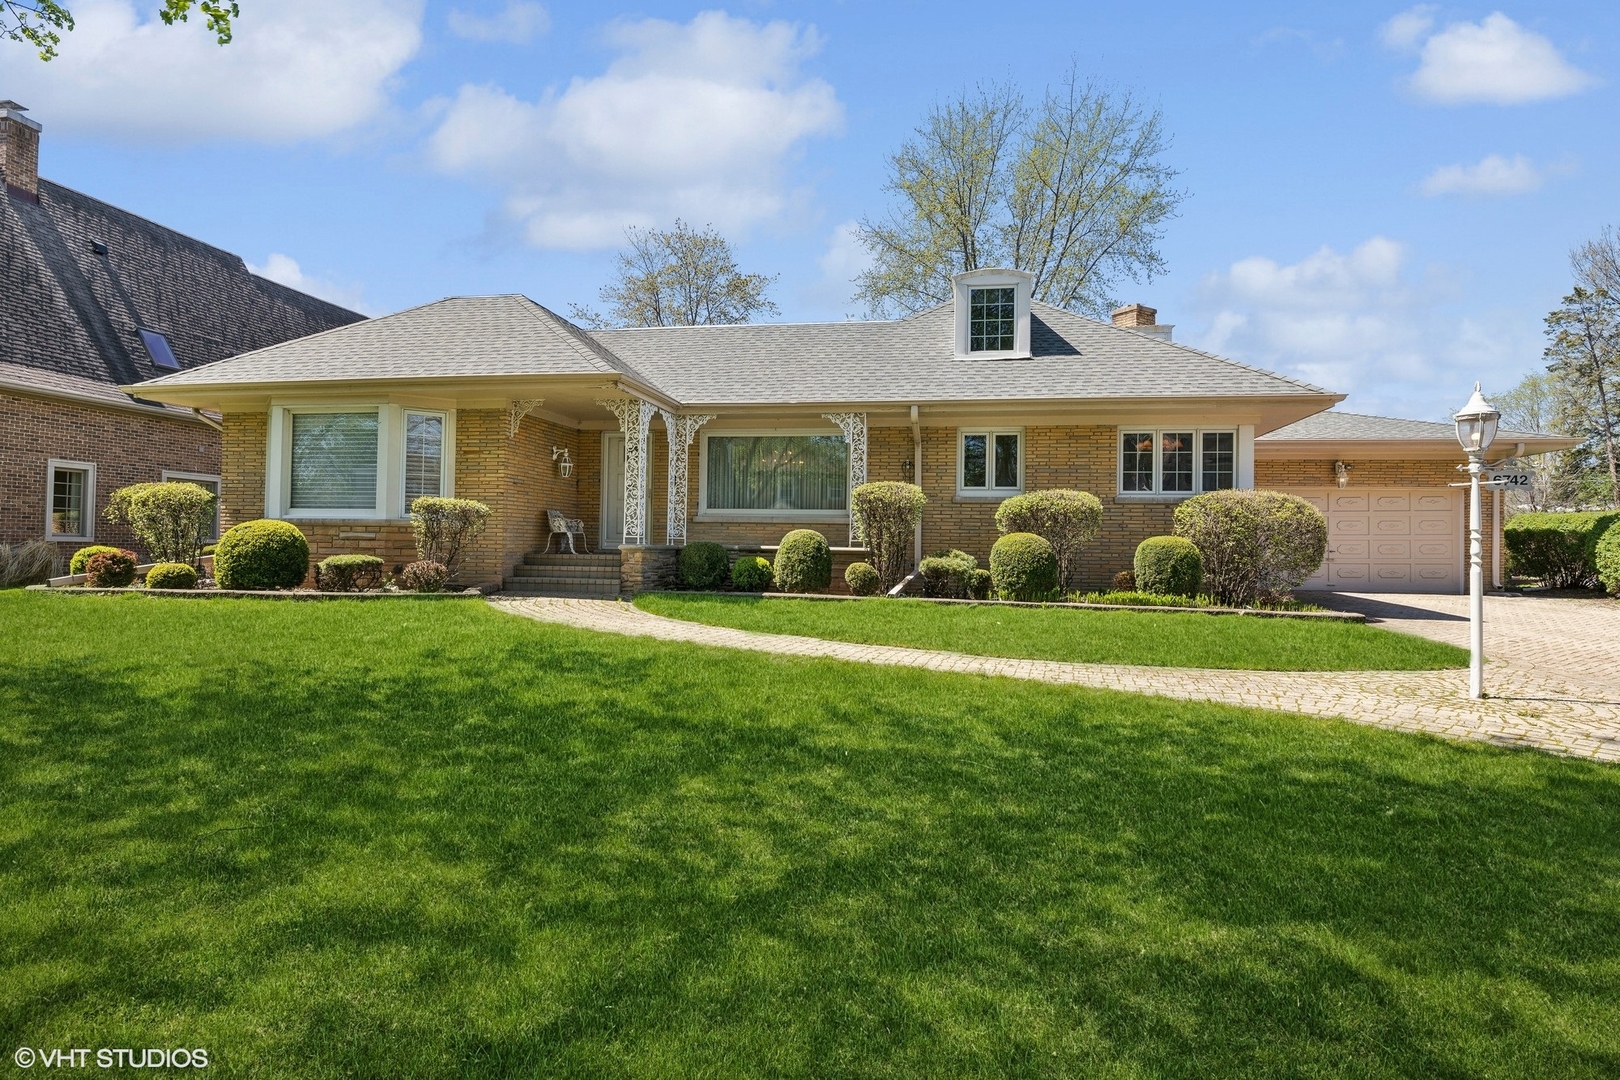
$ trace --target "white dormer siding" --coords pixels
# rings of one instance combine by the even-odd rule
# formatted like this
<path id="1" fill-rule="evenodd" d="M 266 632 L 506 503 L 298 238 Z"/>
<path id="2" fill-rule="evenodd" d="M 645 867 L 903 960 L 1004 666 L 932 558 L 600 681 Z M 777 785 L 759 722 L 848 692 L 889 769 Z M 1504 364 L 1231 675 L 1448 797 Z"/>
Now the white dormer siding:
<path id="1" fill-rule="evenodd" d="M 1030 304 L 1033 275 L 1023 271 L 988 267 L 955 275 L 953 279 L 955 315 L 955 354 L 960 359 L 997 359 L 1026 358 L 1030 356 Z"/>

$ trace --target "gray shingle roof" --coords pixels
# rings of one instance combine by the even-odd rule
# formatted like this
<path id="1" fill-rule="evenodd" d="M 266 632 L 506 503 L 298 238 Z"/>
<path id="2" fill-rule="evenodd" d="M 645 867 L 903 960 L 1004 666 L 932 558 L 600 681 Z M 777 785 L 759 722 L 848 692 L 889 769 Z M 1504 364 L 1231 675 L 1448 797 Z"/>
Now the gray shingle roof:
<path id="1" fill-rule="evenodd" d="M 189 419 L 195 416 L 191 409 L 133 398 L 110 382 L 33 367 L 0 362 L 0 389 L 19 390 L 35 394 L 159 414 L 167 414 Z"/>
<path id="2" fill-rule="evenodd" d="M 638 378 L 638 373 L 573 324 L 520 294 L 482 297 L 455 297 L 238 356 L 205 368 L 169 375 L 144 385 L 154 388 L 223 383 L 249 384 L 337 380 L 402 379 L 513 375 L 627 375 Z"/>
<path id="3" fill-rule="evenodd" d="M 1433 440 L 1456 442 L 1455 426 L 1450 423 L 1390 418 L 1331 410 L 1327 410 L 1258 437 L 1258 441 L 1352 441 Z M 1524 432 L 1504 428 L 1498 430 L 1497 441 L 1560 438 L 1546 433 Z"/>

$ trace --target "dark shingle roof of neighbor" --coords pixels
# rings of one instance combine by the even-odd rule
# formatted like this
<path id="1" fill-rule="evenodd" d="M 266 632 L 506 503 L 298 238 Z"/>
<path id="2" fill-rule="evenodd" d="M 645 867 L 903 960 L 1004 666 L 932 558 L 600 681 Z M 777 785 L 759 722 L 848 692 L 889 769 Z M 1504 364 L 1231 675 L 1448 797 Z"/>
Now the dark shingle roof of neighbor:
<path id="1" fill-rule="evenodd" d="M 39 385 L 64 394 L 79 387 L 88 399 L 106 396 L 86 384 L 115 388 L 166 373 L 154 365 L 136 330 L 143 328 L 165 335 L 184 370 L 244 352 L 364 319 L 362 315 L 251 274 L 241 258 L 42 178 L 37 203 L 18 193 L 0 195 L 0 364 L 38 372 Z M 106 254 L 98 254 L 92 244 L 104 245 Z"/>
<path id="2" fill-rule="evenodd" d="M 762 404 L 1223 396 L 1319 396 L 1329 392 L 1302 382 L 1041 304 L 1033 305 L 1030 359 L 975 361 L 953 356 L 953 314 L 948 304 L 903 320 L 799 324 L 769 324 L 584 331 L 524 296 L 456 297 L 227 360 L 204 370 L 169 375 L 151 386 L 459 376 L 625 374 L 686 404 Z"/>
<path id="3" fill-rule="evenodd" d="M 1329 410 L 1311 416 L 1258 437 L 1262 441 L 1380 441 L 1424 439 L 1456 441 L 1455 427 L 1452 423 L 1401 419 Z M 1497 440 L 1559 438 L 1545 433 L 1524 432 L 1503 428 L 1498 431 Z"/>

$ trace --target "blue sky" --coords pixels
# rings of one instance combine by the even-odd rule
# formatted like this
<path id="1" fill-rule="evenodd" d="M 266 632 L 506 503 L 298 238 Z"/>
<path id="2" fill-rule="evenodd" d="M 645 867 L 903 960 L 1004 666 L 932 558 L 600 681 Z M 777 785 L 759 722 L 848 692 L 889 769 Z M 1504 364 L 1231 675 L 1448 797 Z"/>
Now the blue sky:
<path id="1" fill-rule="evenodd" d="M 1352 394 L 1345 407 L 1412 417 L 1441 418 L 1463 401 L 1475 377 L 1500 390 L 1539 365 L 1542 317 L 1568 288 L 1567 249 L 1619 219 L 1620 4 L 1548 2 L 1491 5 L 1105 4 L 737 3 L 728 7 L 396 0 L 244 0 L 236 44 L 218 49 L 199 25 L 167 29 L 150 19 L 156 0 L 75 0 L 79 27 L 50 66 L 18 47 L 0 46 L 0 96 L 20 100 L 44 126 L 43 174 L 240 254 L 269 275 L 378 314 L 453 294 L 521 291 L 558 310 L 595 299 L 626 223 L 712 222 L 734 240 L 744 268 L 780 275 L 773 294 L 787 320 L 836 319 L 857 312 L 846 280 L 861 264 L 849 224 L 885 211 L 885 161 L 935 99 L 980 80 L 1015 81 L 1034 96 L 1069 67 L 1162 108 L 1187 197 L 1163 244 L 1170 272 L 1150 283 L 1119 283 L 1118 298 L 1155 305 L 1180 340 Z"/>

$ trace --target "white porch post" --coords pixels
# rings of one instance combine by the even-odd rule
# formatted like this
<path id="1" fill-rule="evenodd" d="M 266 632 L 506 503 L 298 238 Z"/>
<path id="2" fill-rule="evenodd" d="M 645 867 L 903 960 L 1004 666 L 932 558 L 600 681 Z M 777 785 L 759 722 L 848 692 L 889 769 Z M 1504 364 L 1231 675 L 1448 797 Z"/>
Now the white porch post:
<path id="1" fill-rule="evenodd" d="M 647 522 L 648 433 L 651 417 L 658 410 L 652 403 L 639 399 L 619 398 L 598 400 L 599 404 L 617 417 L 625 439 L 624 534 L 623 543 L 633 546 L 646 545 L 649 540 Z"/>
<path id="2" fill-rule="evenodd" d="M 850 519 L 849 536 L 849 546 L 856 546 L 860 540 L 860 531 L 853 504 L 853 490 L 867 482 L 867 413 L 830 413 L 822 415 L 841 429 L 847 440 L 849 448 L 849 494 L 848 499 Z"/>
<path id="3" fill-rule="evenodd" d="M 702 425 L 715 418 L 715 414 L 676 414 L 660 409 L 666 427 L 669 449 L 666 543 L 672 546 L 680 546 L 686 544 L 687 509 L 689 486 L 689 449 L 697 431 Z"/>

